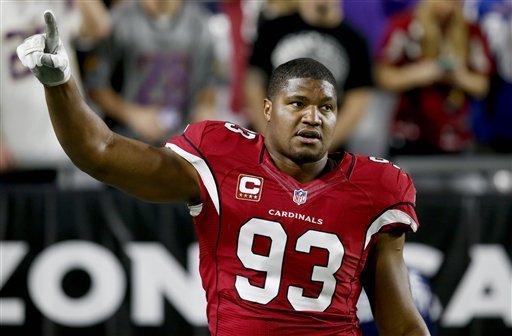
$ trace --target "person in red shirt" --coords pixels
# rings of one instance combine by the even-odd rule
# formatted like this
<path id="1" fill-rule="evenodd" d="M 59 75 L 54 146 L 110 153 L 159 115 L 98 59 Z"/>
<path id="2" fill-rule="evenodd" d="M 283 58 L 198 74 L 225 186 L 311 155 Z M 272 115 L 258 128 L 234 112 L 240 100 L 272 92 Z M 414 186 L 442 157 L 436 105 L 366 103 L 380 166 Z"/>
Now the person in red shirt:
<path id="1" fill-rule="evenodd" d="M 493 67 L 487 42 L 478 26 L 464 20 L 461 1 L 444 1 L 422 0 L 415 9 L 396 14 L 391 20 L 380 47 L 376 64 L 376 76 L 378 84 L 383 88 L 398 93 L 398 100 L 391 128 L 390 155 L 415 155 L 459 153 L 469 150 L 472 140 L 470 116 L 470 98 L 484 98 L 489 88 L 489 76 Z"/>
<path id="2" fill-rule="evenodd" d="M 271 77 L 263 112 L 267 123 L 265 137 L 228 122 L 207 121 L 189 125 L 182 135 L 170 139 L 163 148 L 156 148 L 112 132 L 85 104 L 67 70 L 65 52 L 60 45 L 53 15 L 46 11 L 47 34 L 32 36 L 17 49 L 19 57 L 45 86 L 47 103 L 56 133 L 67 153 L 77 166 L 97 179 L 147 201 L 160 202 L 183 200 L 189 204 L 200 246 L 200 271 L 208 302 L 207 313 L 211 335 L 361 335 L 356 314 L 356 303 L 363 285 L 370 299 L 381 335 L 428 335 L 428 331 L 411 298 L 407 273 L 402 254 L 405 231 L 417 231 L 418 223 L 414 210 L 415 190 L 409 175 L 386 160 L 345 153 L 327 155 L 337 118 L 337 88 L 333 75 L 325 66 L 311 59 L 296 59 L 279 66 Z"/>

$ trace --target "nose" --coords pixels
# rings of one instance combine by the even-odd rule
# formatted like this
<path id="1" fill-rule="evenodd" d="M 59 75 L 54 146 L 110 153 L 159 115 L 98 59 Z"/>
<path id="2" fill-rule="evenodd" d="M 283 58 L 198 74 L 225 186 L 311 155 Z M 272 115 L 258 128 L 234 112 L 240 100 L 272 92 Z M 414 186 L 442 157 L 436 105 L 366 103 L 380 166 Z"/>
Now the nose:
<path id="1" fill-rule="evenodd" d="M 309 108 L 305 109 L 304 114 L 302 120 L 303 123 L 313 126 L 317 126 L 321 125 L 321 122 L 320 113 L 317 106 L 310 106 Z"/>

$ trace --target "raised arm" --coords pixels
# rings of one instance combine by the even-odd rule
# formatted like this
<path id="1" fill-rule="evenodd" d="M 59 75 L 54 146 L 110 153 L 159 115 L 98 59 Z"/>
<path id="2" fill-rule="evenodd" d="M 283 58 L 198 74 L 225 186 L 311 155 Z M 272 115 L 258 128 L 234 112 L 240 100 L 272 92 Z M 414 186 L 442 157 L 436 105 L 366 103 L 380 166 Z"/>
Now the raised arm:
<path id="1" fill-rule="evenodd" d="M 85 103 L 79 94 L 73 79 L 62 85 L 51 87 L 45 86 L 46 99 L 52 123 L 58 139 L 67 154 L 77 167 L 97 179 L 127 192 L 137 197 L 151 201 L 190 200 L 199 198 L 199 186 L 197 176 L 193 167 L 169 149 L 153 147 L 144 143 L 119 135 L 111 131 L 104 123 Z"/>
<path id="2" fill-rule="evenodd" d="M 364 288 L 370 300 L 374 317 L 381 336 L 425 336 L 430 334 L 422 318 L 414 304 L 410 288 L 408 272 L 403 259 L 404 233 L 381 233 L 367 263 L 364 273 Z"/>
<path id="3" fill-rule="evenodd" d="M 52 123 L 59 141 L 70 158 L 79 168 L 99 180 L 123 190 L 135 196 L 149 201 L 196 200 L 200 197 L 200 189 L 197 176 L 192 166 L 168 149 L 158 149 L 137 141 L 113 133 L 93 111 L 85 103 L 70 75 L 67 56 L 59 38 L 53 14 L 47 10 L 45 17 L 48 34 L 32 36 L 18 47 L 18 55 L 24 65 L 28 66 L 40 81 L 44 84 L 47 103 Z"/>

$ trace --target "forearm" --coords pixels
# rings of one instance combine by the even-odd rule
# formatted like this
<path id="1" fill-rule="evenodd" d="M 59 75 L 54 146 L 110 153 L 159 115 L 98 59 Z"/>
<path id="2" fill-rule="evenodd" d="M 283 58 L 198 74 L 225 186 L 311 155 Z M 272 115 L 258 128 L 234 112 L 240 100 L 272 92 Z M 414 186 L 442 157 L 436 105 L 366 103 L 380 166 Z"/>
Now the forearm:
<path id="1" fill-rule="evenodd" d="M 482 98 L 486 96 L 489 90 L 489 79 L 487 75 L 485 75 L 469 71 L 465 69 L 461 69 L 454 72 L 451 77 L 451 80 L 453 84 L 464 91 L 471 96 L 478 98 Z"/>
<path id="2" fill-rule="evenodd" d="M 411 336 L 415 335 L 422 336 L 430 335 L 421 316 L 414 305 L 411 292 L 407 269 L 403 262 L 399 263 L 395 261 L 393 265 L 389 265 L 385 267 L 377 265 L 377 272 L 381 274 L 386 273 L 390 273 L 381 277 L 375 284 L 375 289 L 376 309 L 374 313 L 381 336 Z"/>
<path id="3" fill-rule="evenodd" d="M 425 324 L 414 303 L 411 292 L 408 273 L 403 257 L 404 234 L 386 233 L 380 233 L 378 237 L 377 243 L 367 263 L 367 270 L 365 271 L 369 276 L 366 281 L 365 288 L 371 299 L 375 320 L 381 336 L 406 336 L 410 335 L 427 336 L 429 332 Z"/>
<path id="4" fill-rule="evenodd" d="M 379 85 L 383 88 L 388 90 L 400 92 L 405 91 L 415 86 L 418 81 L 414 73 L 414 69 L 411 65 L 401 69 L 393 67 L 384 66 L 382 67 L 377 67 L 376 76 Z"/>
<path id="5" fill-rule="evenodd" d="M 104 158 L 104 152 L 112 138 L 113 134 L 100 118 L 88 107 L 81 96 L 72 77 L 67 83 L 57 86 L 51 87 L 45 86 L 45 95 L 52 124 L 58 139 L 66 153 L 70 158 L 79 168 L 92 175 L 99 169 Z"/>
<path id="6" fill-rule="evenodd" d="M 430 333 L 419 315 L 418 320 L 414 321 L 410 321 L 410 323 L 405 324 L 392 330 L 387 330 L 379 326 L 379 335 L 382 336 L 430 336 Z"/>
<path id="7" fill-rule="evenodd" d="M 90 97 L 98 106 L 105 115 L 123 123 L 127 123 L 127 114 L 130 109 L 131 104 L 125 101 L 122 96 L 121 96 L 111 88 L 109 86 L 108 88 L 92 89 L 88 92 Z"/>
<path id="8" fill-rule="evenodd" d="M 346 96 L 342 108 L 339 112 L 335 130 L 333 142 L 331 146 L 331 150 L 335 150 L 340 146 L 344 144 L 354 131 L 364 114 L 370 97 L 371 91 L 369 88 L 358 88 L 350 91 Z"/>
<path id="9" fill-rule="evenodd" d="M 194 168 L 184 160 L 173 154 L 167 149 L 153 147 L 141 142 L 118 135 L 111 131 L 105 124 L 86 104 L 81 97 L 73 79 L 64 84 L 53 87 L 45 87 L 46 99 L 53 126 L 59 141 L 68 155 L 77 167 L 104 183 L 114 186 L 144 200 L 161 202 L 179 199 L 197 199 L 201 193 Z M 175 184 L 180 180 L 183 184 Z"/>
<path id="10" fill-rule="evenodd" d="M 438 65 L 435 61 L 422 61 L 420 62 L 401 66 L 383 65 L 378 65 L 376 68 L 376 77 L 378 83 L 382 88 L 396 92 L 400 92 L 407 91 L 414 88 L 430 85 L 441 78 L 442 72 Z"/>

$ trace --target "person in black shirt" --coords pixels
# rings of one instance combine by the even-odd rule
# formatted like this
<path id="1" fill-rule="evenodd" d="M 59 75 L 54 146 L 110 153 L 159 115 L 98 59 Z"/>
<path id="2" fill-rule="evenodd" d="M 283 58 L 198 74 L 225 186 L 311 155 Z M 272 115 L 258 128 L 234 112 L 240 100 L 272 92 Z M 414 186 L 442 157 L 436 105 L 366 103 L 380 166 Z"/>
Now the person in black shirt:
<path id="1" fill-rule="evenodd" d="M 336 78 L 340 88 L 339 97 L 341 102 L 332 150 L 339 148 L 348 138 L 362 116 L 370 96 L 370 89 L 373 85 L 372 64 L 368 47 L 365 39 L 343 20 L 343 15 L 340 2 L 332 1 L 300 1 L 298 7 L 298 13 L 273 19 L 262 23 L 258 30 L 257 37 L 252 48 L 245 88 L 248 113 L 252 128 L 259 133 L 263 133 L 265 125 L 263 115 L 259 112 L 266 93 L 265 89 L 271 71 L 281 64 L 297 57 L 310 57 L 326 65 Z"/>

